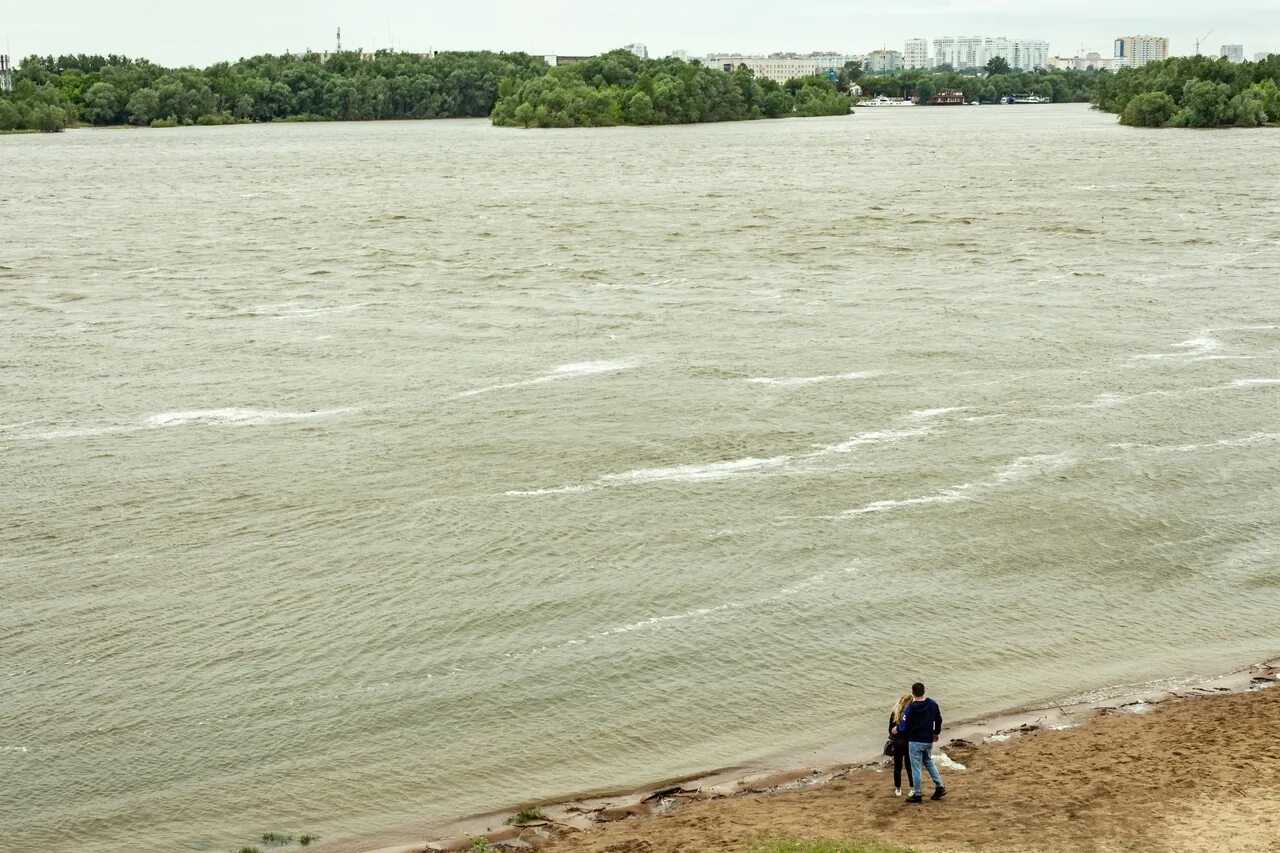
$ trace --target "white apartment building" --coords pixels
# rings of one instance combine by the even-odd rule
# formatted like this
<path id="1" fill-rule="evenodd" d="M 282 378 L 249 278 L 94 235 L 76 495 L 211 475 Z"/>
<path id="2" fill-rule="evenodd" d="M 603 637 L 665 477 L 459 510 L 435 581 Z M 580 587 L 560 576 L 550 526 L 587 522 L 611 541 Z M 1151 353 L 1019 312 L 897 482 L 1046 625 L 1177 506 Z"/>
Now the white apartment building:
<path id="1" fill-rule="evenodd" d="M 929 44 L 927 39 L 921 38 L 906 39 L 902 56 L 903 66 L 908 69 L 930 68 L 929 55 Z"/>
<path id="2" fill-rule="evenodd" d="M 1005 59 L 1014 70 L 1027 71 L 1047 67 L 1049 56 L 1049 45 L 1047 41 L 1031 39 L 1017 39 L 985 37 L 947 37 L 934 40 L 934 67 L 946 64 L 957 70 L 983 68 L 990 59 L 997 57 Z"/>
<path id="3" fill-rule="evenodd" d="M 630 52 L 641 59 L 649 59 L 648 47 L 642 43 L 633 43 L 624 46 L 622 49 Z"/>
<path id="4" fill-rule="evenodd" d="M 1239 64 L 1245 62 L 1245 54 L 1243 45 L 1236 44 L 1221 45 L 1220 52 L 1220 57 L 1227 58 L 1230 62 Z"/>
<path id="5" fill-rule="evenodd" d="M 670 57 L 672 58 L 679 59 L 686 62 L 690 59 L 688 51 L 683 49 L 671 50 Z"/>
<path id="6" fill-rule="evenodd" d="M 982 67 L 986 62 L 984 55 L 984 40 L 980 37 L 945 37 L 934 39 L 934 66 L 950 65 L 953 70 L 959 70 Z"/>
<path id="7" fill-rule="evenodd" d="M 1165 37 L 1141 36 L 1118 37 L 1115 41 L 1114 56 L 1122 67 L 1139 67 L 1152 62 L 1166 60 L 1169 56 L 1169 39 Z"/>
<path id="8" fill-rule="evenodd" d="M 863 70 L 868 73 L 875 74 L 881 74 L 901 70 L 905 67 L 903 54 L 895 50 L 877 50 L 869 53 L 864 61 Z"/>

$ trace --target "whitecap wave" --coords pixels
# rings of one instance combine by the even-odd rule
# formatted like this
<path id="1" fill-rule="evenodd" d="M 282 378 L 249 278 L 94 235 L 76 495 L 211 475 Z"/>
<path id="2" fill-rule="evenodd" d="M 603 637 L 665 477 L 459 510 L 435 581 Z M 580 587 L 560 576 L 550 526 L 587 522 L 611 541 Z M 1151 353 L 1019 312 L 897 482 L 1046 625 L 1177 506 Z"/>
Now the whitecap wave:
<path id="1" fill-rule="evenodd" d="M 978 494 L 1039 475 L 1053 472 L 1071 464 L 1070 458 L 1064 454 L 1045 454 L 1017 458 L 996 469 L 988 478 L 948 487 L 927 495 L 898 499 L 876 501 L 859 508 L 846 511 L 839 516 L 845 518 L 877 513 L 909 507 L 956 503 L 971 500 Z"/>
<path id="2" fill-rule="evenodd" d="M 849 373 L 803 377 L 782 377 L 778 378 L 762 377 L 752 378 L 745 380 L 749 383 L 785 388 L 795 388 L 837 381 L 850 381 L 864 379 L 875 376 L 875 372 L 849 372 Z"/>
<path id="3" fill-rule="evenodd" d="M 1238 379 L 1233 381 L 1229 387 L 1232 388 L 1252 388 L 1261 387 L 1280 386 L 1280 379 L 1264 378 L 1251 378 L 1247 379 Z"/>
<path id="4" fill-rule="evenodd" d="M 594 490 L 595 486 L 589 484 L 528 490 L 513 490 L 505 492 L 503 496 L 512 497 L 535 497 L 589 492 Z"/>
<path id="5" fill-rule="evenodd" d="M 193 425 L 243 426 L 307 420 L 355 412 L 356 408 L 341 408 L 303 412 L 274 411 L 245 408 L 225 408 L 223 409 L 163 412 L 148 417 L 140 422 L 122 425 L 62 428 L 19 434 L 13 438 L 25 440 L 49 440 L 83 438 L 105 435 L 135 433 L 141 431 Z"/>
<path id="6" fill-rule="evenodd" d="M 693 482 L 723 480 L 740 474 L 782 467 L 792 459 L 788 455 L 770 458 L 747 458 L 709 463 L 640 469 L 616 474 L 605 475 L 597 482 L 603 485 L 615 483 Z"/>
<path id="7" fill-rule="evenodd" d="M 303 412 L 275 411 L 246 408 L 225 408 L 223 409 L 165 412 L 148 417 L 144 422 L 145 427 L 154 429 L 190 425 L 229 425 L 233 426 L 266 424 L 270 423 L 307 420 L 354 412 L 352 408 L 344 408 Z"/>
<path id="8" fill-rule="evenodd" d="M 906 416 L 908 420 L 915 421 L 925 421 L 934 419 L 949 414 L 958 412 L 967 411 L 969 407 L 943 407 L 914 411 Z"/>
<path id="9" fill-rule="evenodd" d="M 1149 360 L 1180 359 L 1193 359 L 1198 357 L 1202 358 L 1216 352 L 1223 344 L 1206 330 L 1194 337 L 1174 345 L 1178 352 L 1164 353 L 1152 353 L 1139 355 L 1135 358 Z"/>
<path id="10" fill-rule="evenodd" d="M 1155 453 L 1187 453 L 1218 448 L 1244 447 L 1273 442 L 1280 439 L 1280 433 L 1257 432 L 1247 436 L 1232 438 L 1225 438 L 1206 443 L 1175 445 L 1158 445 L 1142 443 L 1114 443 L 1107 446 L 1113 449 L 1149 451 Z"/>
<path id="11" fill-rule="evenodd" d="M 918 437 L 932 434 L 933 430 L 924 427 L 901 430 L 873 431 L 860 434 L 846 441 L 833 445 L 823 446 L 813 453 L 807 455 L 801 458 L 810 459 L 829 454 L 843 454 L 848 453 L 859 447 L 887 443 L 893 443 L 909 438 Z"/>
<path id="12" fill-rule="evenodd" d="M 833 445 L 820 446 L 808 453 L 762 458 L 752 457 L 703 463 L 696 463 L 646 468 L 604 475 L 591 482 L 556 487 L 514 490 L 503 493 L 507 497 L 537 497 L 587 492 L 602 488 L 670 482 L 715 482 L 743 476 L 793 471 L 802 463 L 812 462 L 833 454 L 847 454 L 860 447 L 900 441 L 905 439 L 933 434 L 933 430 L 924 427 L 901 430 L 874 431 L 860 434 L 846 441 Z"/>
<path id="13" fill-rule="evenodd" d="M 551 373 L 531 379 L 482 387 L 456 394 L 454 398 L 465 398 L 495 391 L 533 386 L 566 379 L 599 375 L 627 370 L 635 367 L 633 363 L 608 361 L 596 361 L 566 364 L 555 367 Z"/>

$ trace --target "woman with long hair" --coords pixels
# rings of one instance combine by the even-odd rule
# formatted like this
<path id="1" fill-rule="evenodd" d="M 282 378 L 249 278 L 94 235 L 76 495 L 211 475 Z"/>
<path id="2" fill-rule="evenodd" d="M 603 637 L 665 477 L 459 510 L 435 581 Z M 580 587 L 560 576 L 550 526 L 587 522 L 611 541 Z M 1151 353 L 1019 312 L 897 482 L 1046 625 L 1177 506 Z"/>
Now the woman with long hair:
<path id="1" fill-rule="evenodd" d="M 907 735 L 897 731 L 898 726 L 901 721 L 905 708 L 913 701 L 913 697 L 909 692 L 899 698 L 890 716 L 888 732 L 893 744 L 894 774 L 894 790 L 895 796 L 902 796 L 902 772 L 904 764 L 906 765 L 909 787 L 914 788 L 914 777 L 908 755 L 909 748 Z"/>

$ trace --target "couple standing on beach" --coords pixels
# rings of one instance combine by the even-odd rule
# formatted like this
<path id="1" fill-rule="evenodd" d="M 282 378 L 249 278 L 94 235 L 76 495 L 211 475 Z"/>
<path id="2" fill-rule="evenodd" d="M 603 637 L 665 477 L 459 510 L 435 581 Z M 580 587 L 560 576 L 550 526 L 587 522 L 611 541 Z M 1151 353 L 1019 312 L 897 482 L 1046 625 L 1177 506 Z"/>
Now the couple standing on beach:
<path id="1" fill-rule="evenodd" d="M 927 770 L 935 786 L 931 799 L 940 801 L 947 793 L 932 757 L 932 744 L 938 740 L 942 727 L 942 716 L 937 701 L 926 697 L 924 684 L 916 681 L 910 694 L 904 694 L 898 701 L 890 717 L 889 732 L 894 760 L 894 776 L 895 796 L 902 796 L 901 776 L 904 763 L 907 763 L 908 779 L 913 789 L 905 803 L 922 803 L 922 767 Z"/>

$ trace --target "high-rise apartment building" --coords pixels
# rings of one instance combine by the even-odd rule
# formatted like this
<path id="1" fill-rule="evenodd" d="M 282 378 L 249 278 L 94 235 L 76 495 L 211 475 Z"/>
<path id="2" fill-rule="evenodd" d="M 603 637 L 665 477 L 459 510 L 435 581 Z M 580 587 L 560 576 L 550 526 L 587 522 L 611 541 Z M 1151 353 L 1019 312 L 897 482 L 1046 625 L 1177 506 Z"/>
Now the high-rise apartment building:
<path id="1" fill-rule="evenodd" d="M 928 68 L 930 66 L 929 59 L 929 44 L 927 39 L 921 38 L 906 39 L 902 58 L 904 67 L 910 69 Z"/>
<path id="2" fill-rule="evenodd" d="M 934 66 L 949 65 L 955 70 L 983 68 L 990 59 L 997 57 L 1005 59 L 1014 70 L 1029 71 L 1047 67 L 1049 56 L 1049 43 L 1042 40 L 981 37 L 948 37 L 934 40 Z"/>
<path id="3" fill-rule="evenodd" d="M 1220 57 L 1226 58 L 1233 63 L 1241 63 L 1245 62 L 1245 57 L 1244 46 L 1239 44 L 1227 44 L 1220 47 Z"/>
<path id="4" fill-rule="evenodd" d="M 642 43 L 633 43 L 624 46 L 622 49 L 630 52 L 641 59 L 649 59 L 648 47 Z"/>
<path id="5" fill-rule="evenodd" d="M 1166 60 L 1169 56 L 1169 39 L 1165 37 L 1141 36 L 1118 37 L 1115 41 L 1114 58 L 1120 60 L 1119 64 L 1125 67 L 1139 67 L 1152 62 Z"/>
<path id="6" fill-rule="evenodd" d="M 869 53 L 864 61 L 863 70 L 869 73 L 882 74 L 904 69 L 904 58 L 901 52 L 894 50 L 877 50 Z"/>

